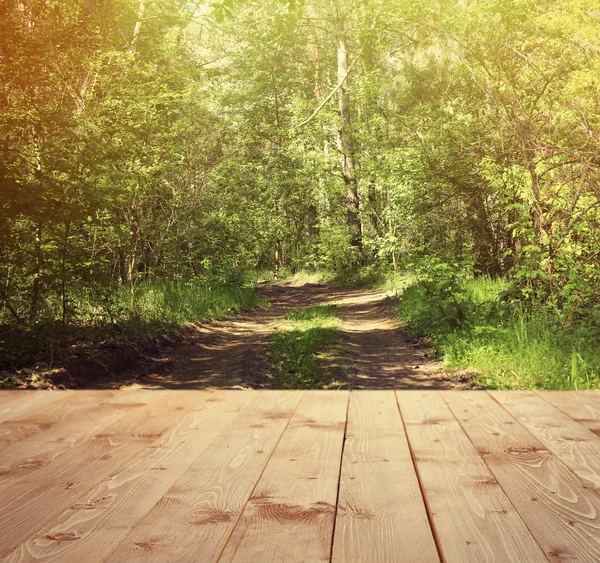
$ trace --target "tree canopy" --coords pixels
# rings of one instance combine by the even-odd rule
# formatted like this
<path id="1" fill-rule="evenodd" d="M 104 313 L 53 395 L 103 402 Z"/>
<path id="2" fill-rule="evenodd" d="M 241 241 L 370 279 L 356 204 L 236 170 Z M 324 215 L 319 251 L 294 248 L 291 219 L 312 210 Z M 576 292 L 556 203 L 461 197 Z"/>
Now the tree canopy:
<path id="1" fill-rule="evenodd" d="M 246 0 L 5 0 L 0 6 L 0 295 L 3 322 L 33 322 L 41 318 L 77 319 L 73 294 L 123 285 L 134 291 L 142 279 L 181 279 L 212 274 L 233 278 L 248 269 L 323 269 L 345 271 L 364 266 L 399 270 L 423 261 L 464 262 L 480 274 L 511 277 L 521 295 L 539 297 L 556 310 L 578 315 L 597 302 L 600 246 L 600 0 Z"/>

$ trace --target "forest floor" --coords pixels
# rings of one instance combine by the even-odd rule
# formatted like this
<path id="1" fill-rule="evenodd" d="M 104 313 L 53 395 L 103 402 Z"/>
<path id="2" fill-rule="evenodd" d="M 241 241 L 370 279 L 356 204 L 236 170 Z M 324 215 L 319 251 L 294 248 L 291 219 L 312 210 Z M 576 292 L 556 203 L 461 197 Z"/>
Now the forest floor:
<path id="1" fill-rule="evenodd" d="M 270 302 L 270 306 L 253 310 L 238 318 L 196 324 L 181 342 L 148 358 L 138 367 L 114 377 L 79 382 L 81 387 L 126 388 L 134 387 L 180 389 L 207 388 L 269 388 L 269 363 L 265 348 L 270 334 L 285 324 L 285 315 L 291 311 L 318 305 L 337 304 L 341 327 L 340 355 L 344 358 L 344 377 L 335 385 L 342 388 L 454 389 L 467 389 L 477 387 L 472 374 L 462 371 L 449 371 L 443 369 L 426 342 L 413 340 L 396 320 L 394 301 L 384 293 L 314 284 L 296 284 L 288 282 L 262 284 L 258 290 L 261 296 Z"/>

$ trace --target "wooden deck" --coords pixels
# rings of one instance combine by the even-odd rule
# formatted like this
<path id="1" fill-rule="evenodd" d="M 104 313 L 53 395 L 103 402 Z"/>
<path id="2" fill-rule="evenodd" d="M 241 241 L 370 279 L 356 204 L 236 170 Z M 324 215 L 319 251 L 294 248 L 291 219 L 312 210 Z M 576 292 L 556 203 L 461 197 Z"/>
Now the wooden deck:
<path id="1" fill-rule="evenodd" d="M 288 561 L 477 562 L 600 561 L 600 392 L 431 392 L 387 391 L 124 391 L 0 391 L 0 561 L 131 562 L 215 561 L 253 563 Z"/>

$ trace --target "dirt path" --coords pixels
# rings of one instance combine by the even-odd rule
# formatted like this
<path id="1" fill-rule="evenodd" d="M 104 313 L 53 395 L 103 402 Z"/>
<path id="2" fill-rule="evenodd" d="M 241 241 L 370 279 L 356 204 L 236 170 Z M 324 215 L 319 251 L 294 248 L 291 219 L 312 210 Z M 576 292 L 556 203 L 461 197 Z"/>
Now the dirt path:
<path id="1" fill-rule="evenodd" d="M 352 289 L 345 289 L 313 284 L 298 285 L 283 283 L 263 285 L 259 291 L 272 305 L 252 311 L 242 317 L 232 320 L 198 324 L 183 343 L 169 350 L 167 355 L 151 359 L 147 365 L 122 375 L 112 386 L 119 387 L 178 388 L 182 389 L 216 387 L 221 388 L 260 388 L 265 386 L 264 372 L 267 366 L 264 348 L 270 333 L 281 325 L 285 316 L 289 311 L 319 304 L 337 303 L 342 324 L 342 354 L 350 361 L 344 388 L 472 388 L 469 376 L 444 373 L 425 344 L 410 339 L 394 319 L 394 301 L 384 294 Z"/>

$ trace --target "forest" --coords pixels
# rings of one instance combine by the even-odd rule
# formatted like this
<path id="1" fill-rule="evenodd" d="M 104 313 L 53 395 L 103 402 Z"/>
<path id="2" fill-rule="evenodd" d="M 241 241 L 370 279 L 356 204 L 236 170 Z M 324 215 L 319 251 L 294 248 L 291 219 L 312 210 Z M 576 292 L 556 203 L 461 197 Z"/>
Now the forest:
<path id="1" fill-rule="evenodd" d="M 600 380 L 600 0 L 14 0 L 0 2 L 0 371 L 51 365 L 82 339 L 134 339 L 203 318 L 231 314 L 262 304 L 253 287 L 258 280 L 308 277 L 335 284 L 387 289 L 396 293 L 398 313 L 416 338 L 428 337 L 446 365 L 474 370 L 482 386 L 500 388 L 596 388 Z"/>

